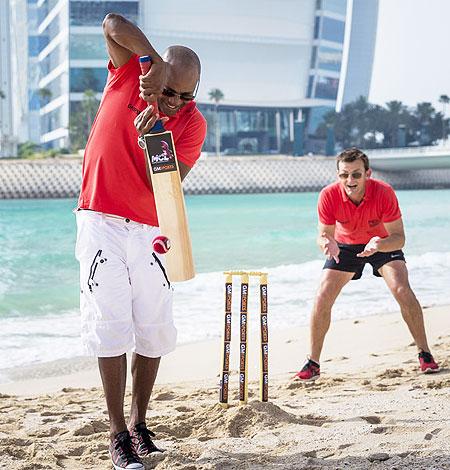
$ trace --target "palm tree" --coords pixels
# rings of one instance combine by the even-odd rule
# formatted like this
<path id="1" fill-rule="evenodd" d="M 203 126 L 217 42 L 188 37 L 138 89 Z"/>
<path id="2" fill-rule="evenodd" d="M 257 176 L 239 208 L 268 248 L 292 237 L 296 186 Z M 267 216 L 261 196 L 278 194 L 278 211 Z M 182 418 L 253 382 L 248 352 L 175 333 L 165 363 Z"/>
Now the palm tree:
<path id="1" fill-rule="evenodd" d="M 447 137 L 446 132 L 446 121 L 445 117 L 446 111 L 446 106 L 450 101 L 450 97 L 447 95 L 440 95 L 439 100 L 440 103 L 442 103 L 442 138 L 443 142 L 445 142 Z"/>
<path id="2" fill-rule="evenodd" d="M 218 109 L 219 102 L 224 99 L 224 94 L 219 88 L 214 88 L 209 91 L 209 97 L 215 104 L 215 125 L 216 155 L 219 156 L 220 154 L 221 134 L 220 129 L 220 125 Z"/>
<path id="3" fill-rule="evenodd" d="M 77 110 L 71 112 L 69 120 L 70 144 L 72 150 L 78 150 L 84 148 L 97 111 L 98 110 L 99 102 L 97 99 L 95 90 L 90 89 L 86 89 L 83 94 L 82 102 L 78 102 Z"/>
<path id="4" fill-rule="evenodd" d="M 98 101 L 96 97 L 96 93 L 93 89 L 88 89 L 84 91 L 82 104 L 82 108 L 86 114 L 87 123 L 87 127 L 88 133 L 91 128 L 99 105 Z"/>
<path id="5" fill-rule="evenodd" d="M 41 105 L 43 105 L 47 104 L 50 100 L 52 96 L 52 91 L 47 88 L 40 88 L 37 92 L 38 95 L 41 101 Z"/>

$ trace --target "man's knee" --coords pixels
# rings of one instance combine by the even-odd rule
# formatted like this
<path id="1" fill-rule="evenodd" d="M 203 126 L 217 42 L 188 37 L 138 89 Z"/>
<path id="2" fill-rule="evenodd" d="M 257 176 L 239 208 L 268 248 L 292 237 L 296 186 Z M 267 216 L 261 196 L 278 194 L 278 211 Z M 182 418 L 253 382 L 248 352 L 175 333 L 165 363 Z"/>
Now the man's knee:
<path id="1" fill-rule="evenodd" d="M 409 285 L 404 283 L 395 283 L 391 288 L 392 293 L 398 302 L 403 306 L 408 306 L 413 304 L 417 302 L 417 300 L 414 293 Z"/>
<path id="2" fill-rule="evenodd" d="M 327 286 L 327 283 L 323 283 L 320 287 L 316 295 L 315 306 L 317 311 L 326 311 L 330 309 L 334 303 L 337 295 L 334 290 Z"/>

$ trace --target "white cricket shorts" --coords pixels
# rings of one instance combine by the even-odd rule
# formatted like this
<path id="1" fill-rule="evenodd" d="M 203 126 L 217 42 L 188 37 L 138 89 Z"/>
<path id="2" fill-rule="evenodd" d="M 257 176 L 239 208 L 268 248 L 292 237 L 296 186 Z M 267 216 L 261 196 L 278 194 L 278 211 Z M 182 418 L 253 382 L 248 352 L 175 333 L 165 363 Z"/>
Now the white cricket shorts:
<path id="1" fill-rule="evenodd" d="M 159 228 L 135 222 L 122 218 L 88 210 L 76 211 L 77 225 L 77 238 L 75 254 L 80 264 L 80 286 L 81 336 L 87 354 L 99 357 L 117 357 L 131 350 L 143 356 L 150 357 L 160 357 L 175 349 L 177 332 L 173 322 L 172 309 L 172 289 L 164 267 L 164 256 L 153 252 L 152 241 L 160 233 Z"/>

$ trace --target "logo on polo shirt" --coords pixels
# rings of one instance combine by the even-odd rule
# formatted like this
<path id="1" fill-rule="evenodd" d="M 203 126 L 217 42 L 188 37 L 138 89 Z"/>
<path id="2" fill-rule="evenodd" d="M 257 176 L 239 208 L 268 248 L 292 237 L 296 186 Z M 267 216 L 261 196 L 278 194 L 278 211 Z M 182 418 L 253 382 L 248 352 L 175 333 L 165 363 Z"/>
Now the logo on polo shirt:
<path id="1" fill-rule="evenodd" d="M 140 114 L 141 112 L 140 110 L 131 104 L 128 104 L 127 108 L 133 111 L 137 114 Z"/>

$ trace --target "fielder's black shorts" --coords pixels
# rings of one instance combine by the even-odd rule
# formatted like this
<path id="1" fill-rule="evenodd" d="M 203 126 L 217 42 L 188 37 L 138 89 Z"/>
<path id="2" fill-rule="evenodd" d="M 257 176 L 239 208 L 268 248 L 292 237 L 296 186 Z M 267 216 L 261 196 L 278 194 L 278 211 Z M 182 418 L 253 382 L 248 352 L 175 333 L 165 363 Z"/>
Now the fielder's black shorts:
<path id="1" fill-rule="evenodd" d="M 365 244 L 338 244 L 340 250 L 339 259 L 339 263 L 336 263 L 334 259 L 327 259 L 323 268 L 324 269 L 330 269 L 347 272 L 353 272 L 355 273 L 352 280 L 360 279 L 366 263 L 369 263 L 372 267 L 374 276 L 381 277 L 381 274 L 377 271 L 384 265 L 395 260 L 401 260 L 405 261 L 403 250 L 398 250 L 390 252 L 378 252 L 368 257 L 357 257 L 356 255 L 364 250 Z"/>

